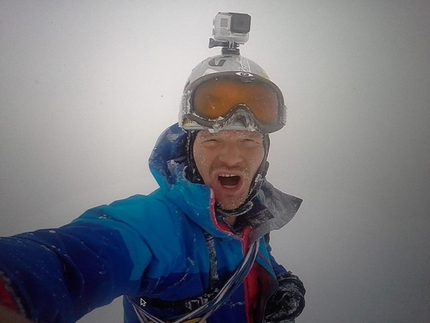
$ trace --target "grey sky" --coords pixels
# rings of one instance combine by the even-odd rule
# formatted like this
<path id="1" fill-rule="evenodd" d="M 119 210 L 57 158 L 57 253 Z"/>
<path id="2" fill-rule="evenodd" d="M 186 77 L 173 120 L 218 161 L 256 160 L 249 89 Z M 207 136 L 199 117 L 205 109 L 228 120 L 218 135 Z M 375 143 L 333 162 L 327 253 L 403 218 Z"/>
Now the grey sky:
<path id="1" fill-rule="evenodd" d="M 207 49 L 214 16 L 219 11 L 248 12 L 252 17 L 250 40 L 242 49 L 242 54 L 260 64 L 284 92 L 288 109 L 287 127 L 272 135 L 269 180 L 282 190 L 305 199 L 295 220 L 272 237 L 276 258 L 302 278 L 308 289 L 306 310 L 296 322 L 347 323 L 413 322 L 428 323 L 430 315 L 430 63 L 430 1 L 409 0 L 401 1 L 244 1 L 44 1 L 0 0 L 0 234 L 4 235 L 65 224 L 90 207 L 137 193 L 147 194 L 157 187 L 146 165 L 149 154 L 160 132 L 176 121 L 182 88 L 191 69 L 206 57 L 218 54 L 219 49 Z M 117 299 L 111 306 L 100 309 L 82 319 L 79 323 L 120 322 L 122 317 L 121 304 Z"/>

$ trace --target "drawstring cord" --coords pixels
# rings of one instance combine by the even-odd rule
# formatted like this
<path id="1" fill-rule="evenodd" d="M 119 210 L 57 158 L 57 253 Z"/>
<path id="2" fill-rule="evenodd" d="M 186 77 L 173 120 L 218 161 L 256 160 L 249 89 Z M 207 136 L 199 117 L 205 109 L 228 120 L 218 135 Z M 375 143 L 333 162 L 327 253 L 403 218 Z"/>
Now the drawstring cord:
<path id="1" fill-rule="evenodd" d="M 256 258 L 259 247 L 259 239 L 251 244 L 244 259 L 234 273 L 216 295 L 215 297 L 195 310 L 182 316 L 178 319 L 171 321 L 171 323 L 186 323 L 187 319 L 191 323 L 203 322 L 227 301 L 227 300 L 240 285 L 248 274 Z M 141 307 L 136 304 L 128 295 L 126 298 L 132 305 L 141 323 L 166 323 L 166 321 L 161 320 L 149 313 Z"/>

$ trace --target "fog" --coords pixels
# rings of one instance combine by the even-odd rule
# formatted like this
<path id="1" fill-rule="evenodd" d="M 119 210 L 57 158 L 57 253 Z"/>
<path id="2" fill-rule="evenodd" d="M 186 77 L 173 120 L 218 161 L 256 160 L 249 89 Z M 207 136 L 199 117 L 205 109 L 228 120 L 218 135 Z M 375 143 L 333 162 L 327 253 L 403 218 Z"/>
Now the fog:
<path id="1" fill-rule="evenodd" d="M 252 16 L 250 40 L 242 49 L 242 54 L 260 64 L 283 91 L 288 109 L 286 127 L 272 136 L 268 179 L 281 190 L 305 199 L 298 214 L 286 227 L 272 235 L 274 254 L 278 261 L 301 277 L 307 289 L 307 306 L 297 322 L 341 323 L 430 322 L 430 24 L 430 1 L 409 0 L 317 1 L 304 0 L 254 1 L 46 1 L 0 0 L 0 236 L 66 224 L 88 208 L 138 193 L 147 194 L 157 187 L 148 169 L 147 160 L 157 137 L 165 128 L 176 121 L 182 88 L 192 68 L 207 57 L 218 54 L 220 50 L 207 48 L 214 16 L 220 11 L 246 12 Z M 122 322 L 121 302 L 118 298 L 110 305 L 90 313 L 79 323 Z"/>

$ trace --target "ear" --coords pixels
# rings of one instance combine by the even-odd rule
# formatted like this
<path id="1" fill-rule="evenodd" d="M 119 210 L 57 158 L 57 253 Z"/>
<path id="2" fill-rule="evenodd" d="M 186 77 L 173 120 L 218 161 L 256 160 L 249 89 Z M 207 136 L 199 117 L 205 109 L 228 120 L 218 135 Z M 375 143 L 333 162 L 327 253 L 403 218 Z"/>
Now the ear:
<path id="1" fill-rule="evenodd" d="M 202 184 L 204 183 L 202 178 L 198 170 L 194 159 L 193 148 L 193 147 L 198 131 L 192 130 L 194 131 L 187 131 L 187 141 L 186 145 L 187 155 L 187 165 L 185 169 L 185 174 L 187 179 L 192 182 L 194 183 L 198 183 Z"/>

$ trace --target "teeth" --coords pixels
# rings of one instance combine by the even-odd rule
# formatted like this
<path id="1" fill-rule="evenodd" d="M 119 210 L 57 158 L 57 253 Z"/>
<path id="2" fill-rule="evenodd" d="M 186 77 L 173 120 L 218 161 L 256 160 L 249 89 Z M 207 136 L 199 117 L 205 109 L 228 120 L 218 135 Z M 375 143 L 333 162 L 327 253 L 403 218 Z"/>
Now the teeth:
<path id="1" fill-rule="evenodd" d="M 237 175 L 227 174 L 221 174 L 218 176 L 223 177 L 233 177 Z"/>

